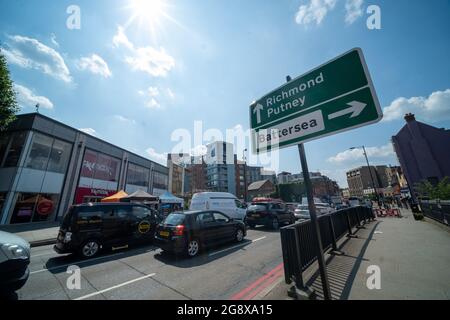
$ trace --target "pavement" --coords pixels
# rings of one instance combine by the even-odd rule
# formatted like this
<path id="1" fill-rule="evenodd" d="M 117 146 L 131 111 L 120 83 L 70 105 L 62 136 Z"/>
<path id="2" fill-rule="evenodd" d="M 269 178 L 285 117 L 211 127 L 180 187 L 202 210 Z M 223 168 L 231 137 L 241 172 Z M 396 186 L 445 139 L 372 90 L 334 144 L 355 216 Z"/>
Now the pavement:
<path id="1" fill-rule="evenodd" d="M 446 300 L 450 300 L 450 228 L 430 219 L 422 221 L 415 221 L 411 211 L 402 208 L 403 218 L 379 218 L 357 232 L 358 238 L 343 238 L 338 245 L 345 255 L 325 255 L 332 299 L 337 300 Z M 304 274 L 304 279 L 307 285 L 315 291 L 317 300 L 323 299 L 323 293 L 317 263 L 311 266 Z M 282 279 L 262 296 L 258 298 L 265 300 L 284 300 L 289 299 L 286 294 L 289 287 Z M 380 271 L 380 289 L 369 289 L 367 285 L 368 279 L 373 273 L 369 266 L 378 266 Z"/>
<path id="2" fill-rule="evenodd" d="M 30 243 L 31 247 L 36 247 L 45 245 L 54 244 L 56 240 L 58 234 L 60 222 L 42 222 L 44 223 L 21 224 L 0 226 L 0 230 L 3 231 L 12 233 L 26 240 Z"/>

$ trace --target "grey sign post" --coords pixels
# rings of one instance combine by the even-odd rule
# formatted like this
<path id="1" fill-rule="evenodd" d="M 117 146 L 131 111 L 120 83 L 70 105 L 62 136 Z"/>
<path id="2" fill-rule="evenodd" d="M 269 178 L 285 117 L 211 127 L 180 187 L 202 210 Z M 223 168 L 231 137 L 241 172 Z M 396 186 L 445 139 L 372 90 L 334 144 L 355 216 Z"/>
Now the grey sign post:
<path id="1" fill-rule="evenodd" d="M 317 255 L 324 297 L 327 300 L 331 299 L 331 295 L 324 257 L 319 224 L 317 218 L 316 210 L 304 146 L 305 142 L 378 122 L 383 118 L 379 102 L 361 49 L 356 48 L 293 80 L 288 75 L 287 83 L 256 101 L 250 107 L 250 126 L 252 130 L 252 146 L 255 153 L 266 152 L 273 149 L 282 148 L 294 145 L 298 145 L 299 152 L 313 231 L 317 246 Z"/>

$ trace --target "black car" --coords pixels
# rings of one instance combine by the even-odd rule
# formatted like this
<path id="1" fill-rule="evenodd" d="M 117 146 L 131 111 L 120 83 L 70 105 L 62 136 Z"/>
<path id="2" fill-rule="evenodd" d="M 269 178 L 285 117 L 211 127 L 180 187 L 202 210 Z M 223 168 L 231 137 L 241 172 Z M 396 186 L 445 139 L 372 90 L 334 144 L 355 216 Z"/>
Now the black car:
<path id="1" fill-rule="evenodd" d="M 72 206 L 64 217 L 61 225 L 54 250 L 59 253 L 78 253 L 85 258 L 89 258 L 96 255 L 104 248 L 122 248 L 138 242 L 149 242 L 153 241 L 155 229 L 160 220 L 155 211 L 141 204 L 123 203 L 91 203 Z"/>
<path id="2" fill-rule="evenodd" d="M 158 225 L 155 235 L 155 244 L 163 250 L 173 252 L 176 254 L 185 254 L 190 257 L 196 256 L 201 249 L 222 243 L 234 241 L 241 242 L 246 235 L 246 228 L 244 223 L 239 220 L 235 220 L 220 212 L 216 211 L 188 211 L 184 212 L 179 212 L 171 213 L 163 222 Z"/>
<path id="3" fill-rule="evenodd" d="M 253 228 L 257 225 L 263 225 L 270 228 L 277 230 L 281 225 L 286 224 L 294 224 L 296 220 L 293 212 L 289 211 L 286 207 L 282 202 L 253 202 L 248 208 L 246 217 L 248 226 Z"/>
<path id="4" fill-rule="evenodd" d="M 13 234 L 0 231 L 0 293 L 10 293 L 19 290 L 26 282 L 29 276 L 29 271 L 28 266 L 30 262 L 30 244 L 25 240 Z"/>

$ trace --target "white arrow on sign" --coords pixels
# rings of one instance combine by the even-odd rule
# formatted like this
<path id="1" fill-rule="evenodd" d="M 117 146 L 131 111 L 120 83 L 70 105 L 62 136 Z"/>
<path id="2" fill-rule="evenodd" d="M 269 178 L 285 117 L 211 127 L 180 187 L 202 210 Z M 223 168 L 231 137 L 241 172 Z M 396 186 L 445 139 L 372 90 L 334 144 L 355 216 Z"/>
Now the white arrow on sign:
<path id="1" fill-rule="evenodd" d="M 352 118 L 359 116 L 361 113 L 367 105 L 367 104 L 357 101 L 353 101 L 347 104 L 352 107 L 348 108 L 347 108 L 334 113 L 329 115 L 328 118 L 330 120 L 352 113 L 353 114 L 349 117 Z"/>
<path id="2" fill-rule="evenodd" d="M 261 111 L 264 109 L 263 105 L 259 104 L 257 104 L 254 109 L 253 112 L 253 113 L 257 115 L 257 123 L 258 125 L 261 121 Z"/>

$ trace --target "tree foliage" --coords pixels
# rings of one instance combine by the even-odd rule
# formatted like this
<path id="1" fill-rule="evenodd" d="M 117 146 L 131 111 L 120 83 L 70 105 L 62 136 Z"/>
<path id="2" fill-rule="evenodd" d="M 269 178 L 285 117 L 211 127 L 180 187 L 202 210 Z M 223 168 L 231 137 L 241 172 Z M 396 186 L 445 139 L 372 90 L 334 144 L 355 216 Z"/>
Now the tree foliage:
<path id="1" fill-rule="evenodd" d="M 5 130 L 10 123 L 15 119 L 15 115 L 19 110 L 17 102 L 12 80 L 10 78 L 10 74 L 8 69 L 7 62 L 5 57 L 2 53 L 0 47 L 0 131 Z"/>
<path id="2" fill-rule="evenodd" d="M 422 181 L 417 187 L 418 192 L 421 197 L 427 197 L 431 199 L 450 200 L 450 181 L 449 177 L 446 177 L 443 179 L 435 186 L 428 181 Z"/>

